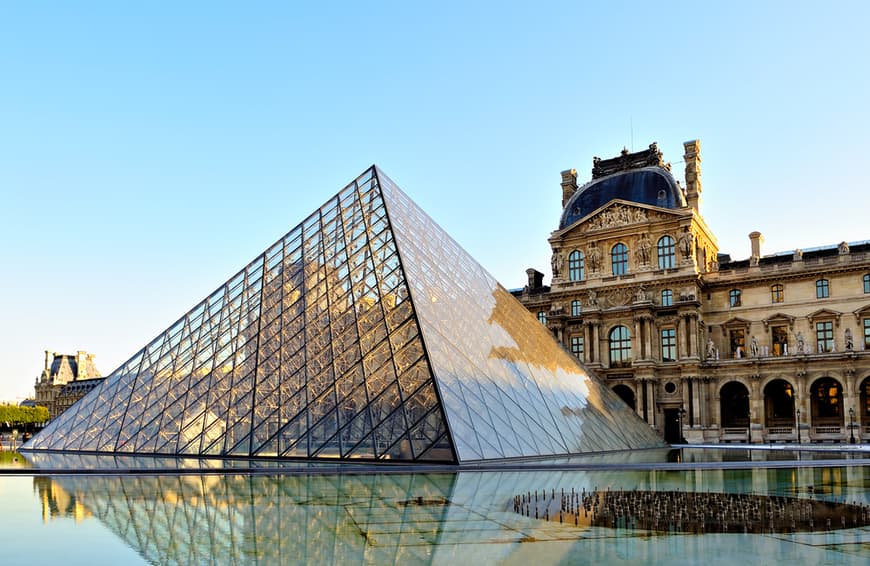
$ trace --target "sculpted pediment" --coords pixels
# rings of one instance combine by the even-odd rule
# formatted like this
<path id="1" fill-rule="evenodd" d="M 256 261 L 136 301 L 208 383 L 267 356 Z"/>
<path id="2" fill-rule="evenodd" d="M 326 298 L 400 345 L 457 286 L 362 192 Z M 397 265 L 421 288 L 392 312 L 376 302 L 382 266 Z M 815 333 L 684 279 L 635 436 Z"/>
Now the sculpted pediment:
<path id="1" fill-rule="evenodd" d="M 571 227 L 571 231 L 578 230 L 583 233 L 596 231 L 637 224 L 641 224 L 671 219 L 681 215 L 672 211 L 650 207 L 637 206 L 636 204 L 625 201 L 615 200 L 597 210 Z"/>

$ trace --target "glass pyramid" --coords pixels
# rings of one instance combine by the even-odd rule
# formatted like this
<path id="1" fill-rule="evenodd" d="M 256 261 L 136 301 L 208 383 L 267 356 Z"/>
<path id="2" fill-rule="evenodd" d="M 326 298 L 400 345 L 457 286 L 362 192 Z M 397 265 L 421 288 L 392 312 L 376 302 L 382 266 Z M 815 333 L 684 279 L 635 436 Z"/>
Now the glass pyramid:
<path id="1" fill-rule="evenodd" d="M 555 455 L 661 446 L 661 440 L 608 388 L 591 375 L 553 339 L 547 330 L 386 176 L 374 165 L 146 346 L 97 387 L 33 438 L 24 449 L 147 454 L 462 462 L 491 459 Z"/>

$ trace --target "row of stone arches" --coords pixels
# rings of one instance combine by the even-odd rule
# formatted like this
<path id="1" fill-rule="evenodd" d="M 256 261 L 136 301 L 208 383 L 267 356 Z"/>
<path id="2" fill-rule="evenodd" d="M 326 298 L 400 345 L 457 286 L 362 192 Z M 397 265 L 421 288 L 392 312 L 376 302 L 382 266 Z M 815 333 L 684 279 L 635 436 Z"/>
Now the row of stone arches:
<path id="1" fill-rule="evenodd" d="M 860 383 L 855 407 L 846 407 L 844 401 L 844 391 L 842 383 L 834 377 L 823 376 L 810 383 L 809 398 L 801 405 L 796 403 L 795 387 L 786 379 L 773 379 L 764 386 L 760 406 L 762 414 L 753 416 L 751 393 L 746 384 L 736 380 L 723 384 L 719 391 L 719 424 L 723 430 L 738 429 L 748 429 L 753 421 L 772 432 L 788 429 L 792 435 L 799 420 L 803 427 L 843 427 L 851 423 L 849 410 L 854 409 L 855 422 L 870 426 L 870 375 Z M 632 409 L 636 410 L 636 396 L 633 388 L 625 384 L 616 384 L 613 389 Z M 797 413 L 802 405 L 805 409 L 799 418 Z"/>

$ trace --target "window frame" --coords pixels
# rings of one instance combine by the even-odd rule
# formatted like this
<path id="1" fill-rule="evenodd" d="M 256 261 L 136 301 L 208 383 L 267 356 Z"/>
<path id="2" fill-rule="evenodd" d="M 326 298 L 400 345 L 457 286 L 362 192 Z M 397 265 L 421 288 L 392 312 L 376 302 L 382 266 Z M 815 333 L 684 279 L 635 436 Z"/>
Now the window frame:
<path id="1" fill-rule="evenodd" d="M 673 289 L 664 289 L 661 293 L 661 305 L 665 307 L 669 307 L 673 306 Z"/>
<path id="2" fill-rule="evenodd" d="M 829 320 L 814 321 L 814 325 L 816 336 L 816 351 L 819 353 L 829 353 L 833 351 L 835 345 L 834 342 L 834 322 Z"/>
<path id="3" fill-rule="evenodd" d="M 675 250 L 676 242 L 670 235 L 665 235 L 660 238 L 657 243 L 657 256 L 658 266 L 661 270 L 674 268 L 676 264 L 676 254 Z"/>
<path id="4" fill-rule="evenodd" d="M 662 362 L 672 362 L 677 361 L 676 329 L 673 327 L 665 327 L 660 329 L 660 350 Z M 671 354 L 669 356 L 665 354 Z"/>
<path id="5" fill-rule="evenodd" d="M 631 332 L 625 325 L 617 325 L 611 329 L 608 335 L 609 357 L 609 367 L 630 367 L 632 360 L 632 355 Z"/>
<path id="6" fill-rule="evenodd" d="M 540 323 L 546 326 L 547 322 L 547 312 L 543 310 L 539 310 L 537 314 L 537 318 Z"/>
<path id="7" fill-rule="evenodd" d="M 582 310 L 582 301 L 578 299 L 573 299 L 571 302 L 571 316 L 576 317 L 581 316 Z"/>
<path id="8" fill-rule="evenodd" d="M 629 250 L 627 245 L 621 242 L 617 242 L 611 249 L 611 261 L 612 275 L 616 276 L 628 274 L 628 264 Z"/>
<path id="9" fill-rule="evenodd" d="M 581 335 L 571 335 L 570 340 L 570 349 L 571 353 L 581 361 L 584 361 L 585 351 L 584 337 Z"/>
<path id="10" fill-rule="evenodd" d="M 816 281 L 816 298 L 819 299 L 830 298 L 830 287 L 829 280 L 825 278 L 821 278 Z"/>
<path id="11" fill-rule="evenodd" d="M 780 283 L 777 283 L 770 286 L 771 300 L 771 304 L 776 304 L 784 302 L 784 285 Z"/>
<path id="12" fill-rule="evenodd" d="M 581 281 L 585 280 L 585 257 L 581 250 L 572 250 L 568 256 L 568 275 L 569 281 Z"/>
<path id="13" fill-rule="evenodd" d="M 729 304 L 731 308 L 738 307 L 742 306 L 742 293 L 740 289 L 736 288 L 729 290 Z"/>
<path id="14" fill-rule="evenodd" d="M 864 293 L 866 294 L 870 294 L 870 274 L 865 274 L 863 277 L 863 285 Z"/>

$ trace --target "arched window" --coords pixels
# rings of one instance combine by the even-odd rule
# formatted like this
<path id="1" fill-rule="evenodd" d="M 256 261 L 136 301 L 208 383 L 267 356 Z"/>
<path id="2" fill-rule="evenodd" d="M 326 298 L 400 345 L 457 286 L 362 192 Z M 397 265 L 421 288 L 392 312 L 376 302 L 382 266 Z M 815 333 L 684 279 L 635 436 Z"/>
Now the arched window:
<path id="1" fill-rule="evenodd" d="M 741 291 L 738 289 L 733 289 L 729 291 L 729 303 L 731 307 L 736 307 L 741 306 Z"/>
<path id="2" fill-rule="evenodd" d="M 666 289 L 661 292 L 661 306 L 673 306 L 673 291 L 670 289 Z"/>
<path id="3" fill-rule="evenodd" d="M 658 264 L 659 269 L 670 269 L 674 267 L 675 263 L 675 242 L 673 238 L 669 236 L 664 236 L 658 240 L 657 248 Z"/>
<path id="4" fill-rule="evenodd" d="M 835 379 L 828 377 L 823 377 L 815 382 L 811 388 L 812 417 L 814 425 L 821 424 L 842 424 L 843 408 L 843 397 L 841 384 Z"/>
<path id="5" fill-rule="evenodd" d="M 575 299 L 571 301 L 571 316 L 576 317 L 581 315 L 582 307 L 580 300 Z"/>
<path id="6" fill-rule="evenodd" d="M 611 255 L 612 271 L 613 275 L 625 275 L 628 271 L 628 249 L 626 245 L 622 243 L 615 244 L 611 251 Z"/>
<path id="7" fill-rule="evenodd" d="M 582 251 L 574 250 L 568 255 L 568 261 L 569 281 L 581 281 L 585 279 L 585 261 Z"/>
<path id="8" fill-rule="evenodd" d="M 775 284 L 771 286 L 771 303 L 782 303 L 784 299 L 784 288 L 782 284 Z"/>
<path id="9" fill-rule="evenodd" d="M 626 367 L 630 365 L 631 361 L 631 336 L 629 330 L 624 326 L 616 326 L 610 331 L 609 336 L 610 367 Z"/>
<path id="10" fill-rule="evenodd" d="M 829 283 L 827 279 L 820 279 L 816 281 L 816 297 L 820 299 L 829 297 Z"/>

